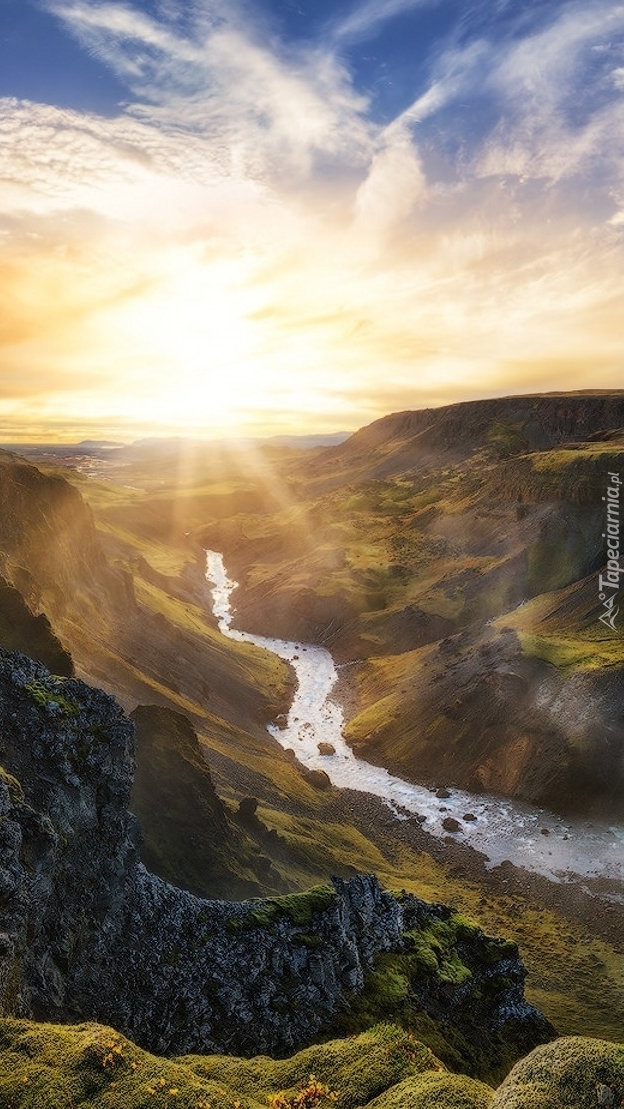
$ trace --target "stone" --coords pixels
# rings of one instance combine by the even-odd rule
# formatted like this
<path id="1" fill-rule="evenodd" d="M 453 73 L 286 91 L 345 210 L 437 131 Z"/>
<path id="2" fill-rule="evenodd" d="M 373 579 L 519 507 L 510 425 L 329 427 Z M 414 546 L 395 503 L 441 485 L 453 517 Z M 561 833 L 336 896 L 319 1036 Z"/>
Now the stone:
<path id="1" fill-rule="evenodd" d="M 238 817 L 241 823 L 253 824 L 255 826 L 258 822 L 258 818 L 256 814 L 258 803 L 258 799 L 254 797 L 245 797 L 240 800 L 238 810 Z"/>
<path id="2" fill-rule="evenodd" d="M 443 828 L 447 831 L 454 833 L 461 829 L 461 825 L 455 818 L 451 817 L 445 817 L 442 823 Z"/>
<path id="3" fill-rule="evenodd" d="M 315 769 L 309 770 L 305 768 L 301 771 L 306 782 L 317 789 L 323 791 L 331 788 L 331 780 L 325 771 Z"/>
<path id="4" fill-rule="evenodd" d="M 317 746 L 320 755 L 325 756 L 332 756 L 336 754 L 336 750 L 333 744 L 326 742 L 319 742 Z"/>

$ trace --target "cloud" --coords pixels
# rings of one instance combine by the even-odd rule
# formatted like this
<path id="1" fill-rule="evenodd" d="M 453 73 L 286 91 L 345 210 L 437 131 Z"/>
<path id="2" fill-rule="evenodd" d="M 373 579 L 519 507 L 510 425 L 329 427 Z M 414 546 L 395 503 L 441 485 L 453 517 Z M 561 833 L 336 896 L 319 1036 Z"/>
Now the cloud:
<path id="1" fill-rule="evenodd" d="M 415 74 L 407 108 L 382 127 L 348 67 L 344 46 L 416 6 L 406 2 L 364 3 L 315 41 L 285 42 L 240 5 L 159 2 L 153 18 L 131 3 L 56 0 L 53 10 L 77 38 L 128 82 L 129 100 L 114 119 L 6 98 L 0 105 L 0 331 L 6 415 L 24 427 L 29 411 L 41 421 L 64 411 L 68 419 L 121 425 L 235 426 L 236 420 L 304 430 L 314 416 L 318 426 L 349 427 L 394 408 L 542 387 L 618 384 L 621 376 L 620 293 L 623 267 L 624 109 L 614 90 L 623 66 L 615 47 L 624 9 L 600 3 L 590 10 L 568 1 L 530 21 L 509 4 L 504 33 L 486 3 L 439 41 Z"/>
<path id="2" fill-rule="evenodd" d="M 331 30 L 331 37 L 335 43 L 348 43 L 364 40 L 371 37 L 379 28 L 384 23 L 418 7 L 437 6 L 441 0 L 366 0 L 343 19 L 334 23 Z"/>
<path id="3" fill-rule="evenodd" d="M 234 147 L 250 172 L 271 176 L 276 172 L 303 175 L 309 172 L 316 154 L 340 156 L 341 161 L 365 159 L 370 139 L 370 126 L 364 117 L 368 99 L 354 90 L 349 72 L 336 56 L 318 48 L 288 50 L 274 40 L 267 43 L 250 20 L 242 17 L 236 5 L 228 9 L 218 6 L 193 5 L 188 27 L 166 26 L 128 5 L 75 0 L 71 3 L 55 3 L 52 10 L 81 42 L 127 82 L 135 97 L 130 112 L 137 118 L 165 128 L 185 128 L 229 149 Z"/>
<path id="4" fill-rule="evenodd" d="M 548 178 L 554 182 L 582 173 L 598 178 L 598 170 L 604 182 L 611 173 L 610 164 L 619 174 L 624 160 L 624 142 L 617 137 L 622 135 L 622 103 L 604 94 L 606 83 L 615 81 L 610 50 L 601 46 L 610 36 L 624 33 L 624 5 L 598 3 L 590 8 L 575 3 L 565 5 L 548 26 L 510 45 L 495 62 L 486 83 L 501 98 L 501 121 L 484 143 L 481 172 Z"/>
<path id="5" fill-rule="evenodd" d="M 374 156 L 367 177 L 358 188 L 355 199 L 355 211 L 354 234 L 360 242 L 367 240 L 381 246 L 386 235 L 406 220 L 416 205 L 424 200 L 426 193 L 426 183 L 419 157 L 407 131 L 394 130 L 390 139 Z"/>

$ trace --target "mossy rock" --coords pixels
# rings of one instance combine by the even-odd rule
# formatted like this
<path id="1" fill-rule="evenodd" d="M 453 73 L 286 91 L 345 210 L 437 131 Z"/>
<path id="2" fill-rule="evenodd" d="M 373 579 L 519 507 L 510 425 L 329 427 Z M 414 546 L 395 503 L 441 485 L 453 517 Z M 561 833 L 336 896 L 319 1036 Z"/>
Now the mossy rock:
<path id="1" fill-rule="evenodd" d="M 232 918 L 228 923 L 228 931 L 237 932 L 256 927 L 268 927 L 281 917 L 288 917 L 293 924 L 301 926 L 310 924 L 315 913 L 324 911 L 329 908 L 336 892 L 333 886 L 321 884 L 300 893 L 289 894 L 272 898 L 258 899 L 257 906 L 252 908 L 247 916 Z M 253 898 L 246 904 L 254 906 Z"/>
<path id="2" fill-rule="evenodd" d="M 409 1078 L 399 1083 L 368 1104 L 368 1109 L 490 1109 L 494 1092 L 490 1087 L 480 1082 L 461 1075 L 446 1073 L 425 1074 L 421 1076 Z"/>
<path id="3" fill-rule="evenodd" d="M 392 1026 L 381 1025 L 357 1037 L 315 1045 L 281 1061 L 261 1056 L 249 1060 L 223 1056 L 190 1056 L 167 1060 L 147 1053 L 110 1028 L 91 1023 L 68 1027 L 6 1018 L 0 1022 L 0 1105 L 18 1109 L 165 1109 L 266 1109 L 267 1105 L 288 1109 L 307 1104 L 317 1109 L 355 1109 L 372 1103 L 390 1109 L 435 1105 L 452 1109 L 486 1109 L 488 1088 L 476 1082 L 447 1073 L 438 1059 L 412 1036 Z M 313 1089 L 325 1092 L 308 1102 L 303 1095 Z"/>
<path id="4" fill-rule="evenodd" d="M 51 676 L 46 680 L 33 679 L 24 686 L 25 690 L 29 693 L 35 703 L 41 708 L 58 711 L 65 716 L 74 716 L 78 714 L 79 708 L 75 702 L 67 698 L 62 691 L 63 687 L 62 680 Z"/>
<path id="5" fill-rule="evenodd" d="M 538 1048 L 515 1066 L 499 1088 L 491 1109 L 561 1109 L 607 1109 L 619 1107 L 624 1100 L 624 1046 L 603 1041 L 579 1037 L 561 1039 Z"/>

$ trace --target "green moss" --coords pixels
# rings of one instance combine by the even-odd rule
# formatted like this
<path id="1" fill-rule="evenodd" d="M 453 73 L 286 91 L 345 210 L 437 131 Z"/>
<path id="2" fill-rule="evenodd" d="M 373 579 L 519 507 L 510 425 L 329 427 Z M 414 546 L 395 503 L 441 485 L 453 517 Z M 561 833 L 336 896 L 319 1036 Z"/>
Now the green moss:
<path id="1" fill-rule="evenodd" d="M 369 1109 L 488 1109 L 492 1104 L 494 1092 L 489 1086 L 465 1076 L 443 1073 L 441 1074 L 428 1074 L 412 1078 L 408 1078 L 369 1103 Z"/>
<path id="2" fill-rule="evenodd" d="M 14 776 L 7 772 L 4 768 L 0 766 L 0 780 L 7 786 L 12 803 L 20 803 L 24 801 L 24 794 L 20 782 Z"/>
<path id="3" fill-rule="evenodd" d="M 231 920 L 228 926 L 233 932 L 256 927 L 268 927 L 280 917 L 287 916 L 294 925 L 305 925 L 310 923 L 314 914 L 328 908 L 335 895 L 335 887 L 328 885 L 317 885 L 304 892 L 260 900 L 256 908 L 252 909 L 246 917 Z"/>
<path id="4" fill-rule="evenodd" d="M 436 978 L 441 982 L 459 985 L 471 978 L 471 971 L 463 963 L 455 946 L 458 938 L 458 927 L 452 922 L 436 921 L 423 930 L 410 931 L 407 935 L 414 966 L 419 972 Z"/>
<path id="5" fill-rule="evenodd" d="M 595 1109 L 599 1105 L 617 1107 L 624 1101 L 624 1046 L 612 1044 L 602 1041 L 576 1037 L 559 1040 L 537 1049 L 515 1066 L 498 1091 L 493 1103 L 493 1109 L 557 1109 L 564 1106 L 568 1109 Z"/>
<path id="6" fill-rule="evenodd" d="M 389 1012 L 408 997 L 410 990 L 410 981 L 408 976 L 391 967 L 387 967 L 372 972 L 367 981 L 367 988 L 376 998 L 381 1009 L 385 1009 Z"/>
<path id="7" fill-rule="evenodd" d="M 276 1088 L 291 1097 L 313 1073 L 317 1080 L 336 1092 L 336 1109 L 350 1109 L 364 1105 L 408 1076 L 444 1069 L 437 1058 L 412 1035 L 390 1025 L 380 1024 L 360 1035 L 315 1045 L 286 1060 L 276 1061 L 262 1057 L 247 1061 L 212 1056 L 209 1062 L 211 1076 L 227 1085 L 236 1087 L 240 1094 L 267 1098 Z"/>
<path id="8" fill-rule="evenodd" d="M 24 689 L 29 693 L 35 703 L 41 707 L 57 706 L 58 710 L 65 716 L 74 716 L 78 714 L 78 705 L 64 696 L 61 691 L 61 682 L 45 683 L 35 679 L 25 685 Z"/>
<path id="9" fill-rule="evenodd" d="M 315 950 L 320 949 L 323 945 L 323 941 L 320 936 L 312 934 L 298 934 L 293 937 L 294 942 L 311 950 Z"/>
<path id="10" fill-rule="evenodd" d="M 438 1098 L 429 1104 L 466 1109 L 483 1109 L 488 1105 L 482 1085 L 447 1073 L 438 1059 L 411 1035 L 384 1023 L 359 1036 L 310 1047 L 288 1059 L 276 1060 L 263 1056 L 248 1060 L 222 1056 L 191 1056 L 175 1059 L 162 1059 L 149 1054 L 109 1028 L 93 1024 L 64 1027 L 18 1020 L 0 1020 L 0 1105 L 16 1109 L 165 1109 L 266 1109 L 267 1103 L 288 1103 L 309 1086 L 312 1074 L 317 1085 L 335 1092 L 330 1102 L 338 1109 L 352 1109 L 372 1103 L 379 1109 L 422 1104 L 405 1100 L 409 1089 L 417 1099 L 428 1092 Z"/>

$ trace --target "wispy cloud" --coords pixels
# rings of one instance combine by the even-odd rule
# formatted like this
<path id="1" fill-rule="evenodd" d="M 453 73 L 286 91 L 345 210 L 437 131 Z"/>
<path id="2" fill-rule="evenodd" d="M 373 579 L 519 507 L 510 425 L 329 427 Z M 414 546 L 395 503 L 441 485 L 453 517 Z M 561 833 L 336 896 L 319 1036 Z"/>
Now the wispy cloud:
<path id="1" fill-rule="evenodd" d="M 340 20 L 336 20 L 331 27 L 331 36 L 334 42 L 339 43 L 355 42 L 369 38 L 385 23 L 404 13 L 420 8 L 436 6 L 442 0 L 367 0 L 355 7 L 347 16 Z"/>
<path id="2" fill-rule="evenodd" d="M 406 129 L 394 128 L 372 160 L 368 174 L 358 189 L 355 198 L 355 216 L 353 228 L 354 240 L 366 251 L 369 246 L 378 251 L 387 247 L 387 236 L 405 223 L 417 204 L 422 204 L 426 195 L 426 183 L 419 156 Z"/>
<path id="3" fill-rule="evenodd" d="M 60 0 L 52 9 L 80 41 L 128 83 L 134 94 L 132 114 L 162 126 L 185 127 L 237 150 L 237 156 L 245 158 L 253 172 L 268 174 L 279 165 L 279 172 L 308 173 L 317 154 L 360 160 L 369 140 L 370 127 L 365 117 L 367 98 L 355 91 L 348 71 L 337 57 L 315 48 L 289 51 L 274 40 L 265 43 L 253 23 L 242 18 L 237 6 L 193 5 L 187 27 L 166 26 L 128 5 L 77 0 L 69 4 Z"/>
<path id="4" fill-rule="evenodd" d="M 548 26 L 510 46 L 497 60 L 488 77 L 488 85 L 501 99 L 501 120 L 484 144 L 483 172 L 547 178 L 558 181 L 578 173 L 592 174 L 607 184 L 614 165 L 621 167 L 624 160 L 624 140 L 622 136 L 622 103 L 605 94 L 605 86 L 617 71 L 607 45 L 613 36 L 624 34 L 624 5 L 598 3 L 590 8 L 575 3 L 564 6 Z"/>

